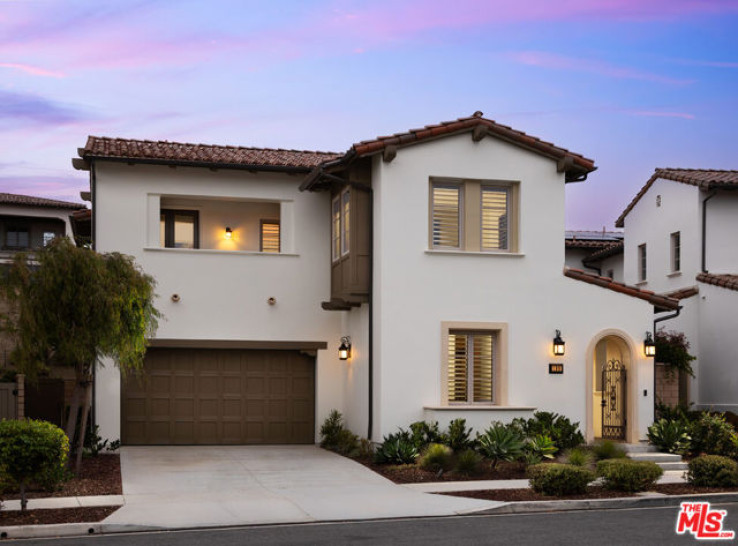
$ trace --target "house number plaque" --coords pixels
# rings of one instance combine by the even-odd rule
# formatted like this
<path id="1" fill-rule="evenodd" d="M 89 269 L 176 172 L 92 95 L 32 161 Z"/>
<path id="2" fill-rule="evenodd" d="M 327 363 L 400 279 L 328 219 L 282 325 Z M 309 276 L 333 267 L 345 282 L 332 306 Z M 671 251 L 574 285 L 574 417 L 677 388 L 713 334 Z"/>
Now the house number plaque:
<path id="1" fill-rule="evenodd" d="M 564 372 L 564 364 L 562 363 L 549 363 L 549 374 L 563 374 Z"/>

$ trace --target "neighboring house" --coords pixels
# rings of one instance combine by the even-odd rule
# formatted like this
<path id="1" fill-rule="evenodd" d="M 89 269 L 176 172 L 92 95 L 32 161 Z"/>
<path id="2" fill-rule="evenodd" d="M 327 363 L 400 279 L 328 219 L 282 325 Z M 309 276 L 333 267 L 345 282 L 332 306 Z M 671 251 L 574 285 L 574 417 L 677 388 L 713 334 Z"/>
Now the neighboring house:
<path id="1" fill-rule="evenodd" d="M 680 299 L 680 316 L 660 324 L 659 328 L 684 332 L 691 345 L 690 352 L 698 358 L 692 363 L 696 377 L 690 381 L 688 399 L 699 407 L 738 412 L 738 353 L 731 342 L 738 326 L 738 237 L 738 171 L 658 168 L 617 220 L 615 225 L 625 230 L 624 269 L 625 281 L 655 292 Z"/>
<path id="2" fill-rule="evenodd" d="M 144 379 L 122 379 L 112 364 L 99 369 L 96 378 L 96 416 L 101 436 L 130 444 L 313 443 L 321 423 L 333 407 L 343 413 L 351 429 L 376 441 L 413 421 L 464 418 L 475 430 L 541 409 L 558 412 L 580 422 L 588 438 L 642 439 L 653 418 L 653 361 L 644 356 L 644 337 L 652 326 L 652 312 L 676 310 L 678 301 L 564 266 L 564 184 L 582 181 L 595 167 L 592 160 L 476 115 L 355 144 L 344 154 L 231 147 L 90 137 L 73 166 L 90 171 L 95 249 L 128 253 L 157 281 L 157 306 L 165 315 L 147 353 Z M 566 345 L 563 356 L 552 353 L 557 329 Z"/>
<path id="3" fill-rule="evenodd" d="M 565 262 L 567 266 L 581 269 L 594 274 L 607 277 L 619 282 L 623 282 L 623 232 L 607 232 L 603 227 L 603 231 L 566 231 L 565 240 Z"/>
<path id="4" fill-rule="evenodd" d="M 7 266 L 18 252 L 31 252 L 46 245 L 55 238 L 66 236 L 74 239 L 77 232 L 85 230 L 89 223 L 88 210 L 84 204 L 48 199 L 34 196 L 0 193 L 0 264 Z M 46 379 L 36 385 L 30 385 L 26 388 L 25 413 L 27 417 L 48 419 L 59 424 L 63 416 L 65 388 L 69 395 L 73 387 L 73 374 L 64 368 L 54 367 L 51 372 L 55 379 Z M 15 344 L 14 337 L 7 332 L 0 332 L 0 373 L 11 365 L 9 358 Z M 0 304 L 0 312 L 4 313 L 8 311 L 4 299 Z"/>

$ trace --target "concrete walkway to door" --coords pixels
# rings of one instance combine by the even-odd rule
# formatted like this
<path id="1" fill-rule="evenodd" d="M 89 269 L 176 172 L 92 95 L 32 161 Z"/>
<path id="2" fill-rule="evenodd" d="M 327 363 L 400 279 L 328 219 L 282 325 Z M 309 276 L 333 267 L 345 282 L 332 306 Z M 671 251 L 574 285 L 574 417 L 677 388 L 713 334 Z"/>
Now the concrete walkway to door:
<path id="1" fill-rule="evenodd" d="M 153 447 L 125 447 L 120 449 L 125 505 L 102 522 L 112 529 L 120 525 L 121 529 L 180 528 L 238 525 L 454 515 L 492 508 L 503 503 L 424 493 L 397 485 L 353 461 L 313 446 L 159 446 Z"/>

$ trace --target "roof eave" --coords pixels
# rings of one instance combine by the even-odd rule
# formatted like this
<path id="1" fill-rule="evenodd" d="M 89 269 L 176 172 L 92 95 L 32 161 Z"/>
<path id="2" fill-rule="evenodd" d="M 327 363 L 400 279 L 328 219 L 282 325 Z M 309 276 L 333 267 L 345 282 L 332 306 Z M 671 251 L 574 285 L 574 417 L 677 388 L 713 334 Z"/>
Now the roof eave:
<path id="1" fill-rule="evenodd" d="M 73 165 L 80 170 L 89 170 L 89 167 L 93 161 L 105 161 L 119 163 L 172 166 L 190 167 L 216 169 L 244 170 L 249 171 L 272 172 L 281 172 L 293 174 L 304 174 L 310 172 L 312 168 L 308 167 L 289 165 L 274 165 L 252 164 L 231 163 L 199 161 L 171 160 L 155 158 L 138 158 L 99 156 L 89 154 L 85 154 L 81 160 L 73 159 Z"/>

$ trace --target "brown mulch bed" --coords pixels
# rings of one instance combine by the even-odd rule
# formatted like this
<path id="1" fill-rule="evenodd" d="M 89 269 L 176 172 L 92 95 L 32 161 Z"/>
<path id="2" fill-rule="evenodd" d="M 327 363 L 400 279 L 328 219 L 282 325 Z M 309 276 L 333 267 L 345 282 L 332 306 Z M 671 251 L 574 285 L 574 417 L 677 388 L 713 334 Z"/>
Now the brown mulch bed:
<path id="1" fill-rule="evenodd" d="M 508 502 L 533 501 L 562 500 L 580 500 L 634 497 L 636 494 L 609 490 L 599 486 L 589 486 L 586 494 L 555 497 L 535 493 L 532 489 L 516 489 L 450 492 L 446 493 L 438 493 L 453 496 Z M 738 488 L 714 488 L 698 487 L 687 484 L 665 484 L 653 486 L 649 491 L 670 495 L 694 495 L 711 493 L 738 492 Z"/>
<path id="2" fill-rule="evenodd" d="M 0 511 L 0 526 L 31 525 L 66 523 L 86 523 L 99 522 L 117 510 L 120 506 L 106 506 L 102 507 L 86 507 L 82 508 L 78 507 L 73 508 L 29 510 L 25 512 L 17 511 Z"/>
<path id="3" fill-rule="evenodd" d="M 384 465 L 376 464 L 368 460 L 356 460 L 375 472 L 399 484 L 432 482 L 453 481 L 490 480 L 526 479 L 525 468 L 520 463 L 499 463 L 497 469 L 492 470 L 491 465 L 484 465 L 480 472 L 472 476 L 462 475 L 451 471 L 440 474 L 422 469 L 415 465 Z"/>
<path id="4" fill-rule="evenodd" d="M 32 489 L 27 493 L 28 498 L 66 497 L 73 496 L 114 495 L 122 495 L 122 487 L 119 455 L 109 454 L 101 454 L 95 457 L 86 457 L 82 459 L 81 469 L 79 474 L 63 484 L 59 490 L 52 492 L 47 492 L 37 488 Z M 0 495 L 4 500 L 19 499 L 18 491 L 8 491 Z"/>

